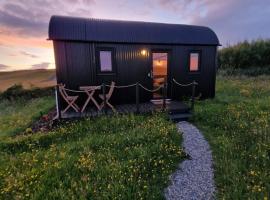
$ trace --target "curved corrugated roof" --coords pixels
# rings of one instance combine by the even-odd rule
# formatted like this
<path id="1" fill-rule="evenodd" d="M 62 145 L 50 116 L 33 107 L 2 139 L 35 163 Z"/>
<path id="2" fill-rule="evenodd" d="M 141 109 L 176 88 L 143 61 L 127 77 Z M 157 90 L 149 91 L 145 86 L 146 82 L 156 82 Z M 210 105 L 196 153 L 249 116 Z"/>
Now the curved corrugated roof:
<path id="1" fill-rule="evenodd" d="M 85 41 L 105 42 L 130 43 L 162 44 L 169 44 L 214 45 L 219 45 L 219 41 L 215 33 L 210 28 L 201 26 L 182 25 L 176 24 L 155 23 L 149 22 L 126 21 L 114 20 L 92 19 L 58 16 L 52 16 L 49 25 L 49 40 L 62 40 Z"/>

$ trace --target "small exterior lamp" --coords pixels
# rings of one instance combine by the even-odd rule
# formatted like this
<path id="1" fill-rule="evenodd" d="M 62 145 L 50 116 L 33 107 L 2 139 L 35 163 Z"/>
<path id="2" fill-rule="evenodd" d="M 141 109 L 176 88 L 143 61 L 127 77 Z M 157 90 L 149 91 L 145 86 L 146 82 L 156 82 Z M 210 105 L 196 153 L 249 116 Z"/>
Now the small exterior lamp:
<path id="1" fill-rule="evenodd" d="M 144 48 L 143 50 L 142 48 L 141 53 L 142 56 L 146 56 L 147 52 Z"/>

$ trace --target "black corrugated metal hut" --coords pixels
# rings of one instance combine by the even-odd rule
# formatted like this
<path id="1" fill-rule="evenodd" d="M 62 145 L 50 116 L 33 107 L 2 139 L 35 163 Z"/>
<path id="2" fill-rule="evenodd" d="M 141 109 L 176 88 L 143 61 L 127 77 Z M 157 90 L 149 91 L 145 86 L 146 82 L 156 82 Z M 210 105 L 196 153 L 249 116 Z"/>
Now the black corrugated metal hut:
<path id="1" fill-rule="evenodd" d="M 57 82 L 66 84 L 68 88 L 77 90 L 81 85 L 98 85 L 102 83 L 110 84 L 111 81 L 115 81 L 117 85 L 127 85 L 139 82 L 147 88 L 151 89 L 157 87 L 166 80 L 168 84 L 167 94 L 168 98 L 177 99 L 191 92 L 190 88 L 184 88 L 178 87 L 173 83 L 173 79 L 180 83 L 189 83 L 195 80 L 198 84 L 196 91 L 197 94 L 201 93 L 203 98 L 214 97 L 215 93 L 216 60 L 217 48 L 219 41 L 216 35 L 210 28 L 199 26 L 144 22 L 109 20 L 91 19 L 57 16 L 53 16 L 50 21 L 49 28 L 49 40 L 53 40 L 56 68 Z M 135 101 L 135 87 L 115 90 L 112 99 L 113 103 L 126 103 Z M 146 101 L 159 96 L 158 92 L 153 94 L 143 90 L 140 90 L 140 101 Z"/>

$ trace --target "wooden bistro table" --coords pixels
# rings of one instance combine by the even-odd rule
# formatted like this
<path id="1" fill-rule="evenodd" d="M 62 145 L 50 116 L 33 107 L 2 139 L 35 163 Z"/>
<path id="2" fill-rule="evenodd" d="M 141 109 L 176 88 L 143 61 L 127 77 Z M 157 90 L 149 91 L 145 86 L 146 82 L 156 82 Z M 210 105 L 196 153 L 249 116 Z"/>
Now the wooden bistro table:
<path id="1" fill-rule="evenodd" d="M 96 100 L 95 100 L 93 96 L 96 90 L 100 90 L 101 88 L 101 86 L 80 86 L 79 89 L 85 92 L 88 96 L 88 97 L 81 111 L 82 112 L 84 111 L 90 100 L 94 103 L 98 110 L 100 110 L 101 109 L 99 105 Z"/>

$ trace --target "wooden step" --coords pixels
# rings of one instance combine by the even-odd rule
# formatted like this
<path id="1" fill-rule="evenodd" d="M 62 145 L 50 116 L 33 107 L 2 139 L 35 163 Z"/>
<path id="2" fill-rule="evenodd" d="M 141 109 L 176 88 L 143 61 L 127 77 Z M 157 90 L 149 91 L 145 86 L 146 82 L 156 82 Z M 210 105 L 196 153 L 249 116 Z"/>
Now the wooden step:
<path id="1" fill-rule="evenodd" d="M 169 105 L 168 103 L 166 107 L 169 114 L 177 114 L 186 113 L 190 111 L 190 109 L 188 105 L 182 102 L 180 102 L 172 101 Z"/>
<path id="2" fill-rule="evenodd" d="M 163 99 L 153 99 L 149 101 L 155 105 L 163 105 Z M 164 99 L 166 100 L 166 104 L 170 104 L 171 100 L 172 99 Z"/>
<path id="3" fill-rule="evenodd" d="M 169 114 L 170 121 L 171 120 L 175 122 L 183 121 L 188 120 L 191 116 L 192 118 L 192 113 L 188 112 L 188 113 L 172 114 Z"/>
<path id="4" fill-rule="evenodd" d="M 173 115 L 176 114 L 189 113 L 190 112 L 190 108 L 184 108 L 170 109 L 167 108 L 169 114 Z"/>

